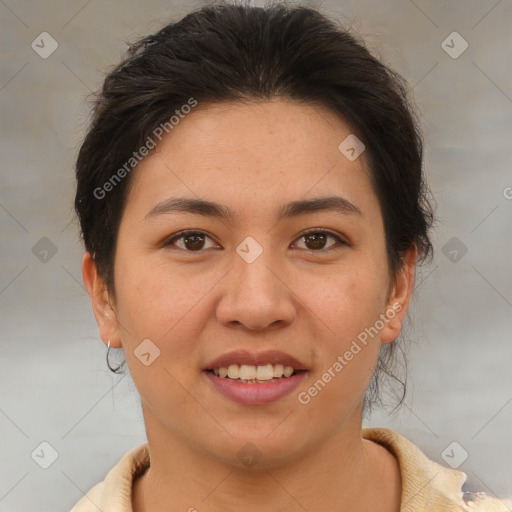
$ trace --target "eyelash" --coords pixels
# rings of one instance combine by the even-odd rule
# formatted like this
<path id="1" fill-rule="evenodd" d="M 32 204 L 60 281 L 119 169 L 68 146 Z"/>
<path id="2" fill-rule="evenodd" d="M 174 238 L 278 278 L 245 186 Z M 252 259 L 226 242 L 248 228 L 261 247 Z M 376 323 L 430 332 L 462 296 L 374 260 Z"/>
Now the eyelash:
<path id="1" fill-rule="evenodd" d="M 336 240 L 338 245 L 345 246 L 349 245 L 347 242 L 333 232 L 319 228 L 314 228 L 302 233 L 296 240 L 299 240 L 310 234 L 324 234 Z M 174 244 L 174 242 L 184 238 L 189 235 L 204 235 L 212 240 L 212 238 L 207 232 L 195 230 L 185 230 L 176 234 L 170 239 L 163 244 L 166 246 L 170 246 Z M 314 250 L 308 249 L 302 249 L 310 253 L 319 253 L 326 252 L 332 249 L 335 250 L 341 248 L 335 244 L 334 245 L 325 249 Z M 206 251 L 202 249 L 196 251 L 178 248 L 180 251 L 191 253 L 198 253 Z"/>

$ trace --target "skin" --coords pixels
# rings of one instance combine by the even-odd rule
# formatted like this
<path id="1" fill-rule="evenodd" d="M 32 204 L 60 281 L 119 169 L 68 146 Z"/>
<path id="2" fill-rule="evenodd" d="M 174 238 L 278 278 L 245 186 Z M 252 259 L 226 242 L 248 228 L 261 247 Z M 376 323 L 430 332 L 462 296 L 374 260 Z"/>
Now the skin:
<path id="1" fill-rule="evenodd" d="M 134 483 L 133 511 L 239 510 L 304 510 L 399 511 L 401 483 L 397 460 L 385 448 L 361 437 L 363 397 L 373 375 L 381 343 L 391 343 L 398 337 L 413 288 L 416 251 L 414 245 L 405 256 L 403 268 L 393 280 L 389 276 L 381 211 L 365 165 L 364 154 L 350 162 L 337 147 L 352 131 L 346 123 L 325 108 L 278 99 L 264 102 L 200 105 L 187 115 L 136 169 L 119 230 L 115 261 L 115 297 L 109 295 L 88 252 L 83 258 L 83 275 L 103 341 L 124 350 L 131 375 L 140 394 L 151 457 L 151 467 Z M 309 372 L 299 389 L 271 404 L 252 406 L 236 403 L 218 393 L 201 371 L 215 357 L 236 349 L 261 350 L 274 349 L 289 353 L 307 365 Z M 306 406 L 297 401 L 298 392 L 307 390 L 350 346 L 359 333 L 376 322 L 395 303 L 402 309 Z M 236 212 L 232 222 L 189 213 L 170 213 L 144 217 L 157 203 L 174 195 L 220 202 Z M 355 204 L 362 214 L 322 211 L 277 221 L 277 212 L 285 202 L 329 195 L 338 195 Z M 249 265 L 234 250 L 249 235 L 261 245 L 263 253 Z M 150 339 L 161 350 L 160 356 L 145 367 L 133 353 L 143 339 Z M 181 239 L 166 247 L 164 242 L 184 228 L 207 232 L 203 246 Z M 341 244 L 328 236 L 324 245 L 305 240 L 302 232 L 311 228 L 330 230 L 348 243 Z M 249 441 L 262 453 L 257 465 L 247 468 L 236 454 Z"/>

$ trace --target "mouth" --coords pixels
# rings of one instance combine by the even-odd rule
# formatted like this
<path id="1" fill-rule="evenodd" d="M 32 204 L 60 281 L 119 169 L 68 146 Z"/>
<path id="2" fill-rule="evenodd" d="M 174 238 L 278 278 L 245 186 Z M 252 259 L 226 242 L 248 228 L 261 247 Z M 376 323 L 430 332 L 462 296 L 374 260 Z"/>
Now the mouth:
<path id="1" fill-rule="evenodd" d="M 290 355 L 275 351 L 269 351 L 258 353 L 252 353 L 244 351 L 235 351 L 220 357 L 213 361 L 204 369 L 203 373 L 216 391 L 228 398 L 236 402 L 248 405 L 261 405 L 276 401 L 286 396 L 299 385 L 308 372 L 308 368 L 298 360 Z"/>
<path id="2" fill-rule="evenodd" d="M 295 369 L 291 366 L 285 366 L 282 364 L 272 364 L 260 365 L 232 364 L 227 367 L 221 367 L 205 370 L 217 377 L 247 384 L 262 384 L 274 382 L 292 377 L 300 372 L 304 372 L 307 370 Z"/>

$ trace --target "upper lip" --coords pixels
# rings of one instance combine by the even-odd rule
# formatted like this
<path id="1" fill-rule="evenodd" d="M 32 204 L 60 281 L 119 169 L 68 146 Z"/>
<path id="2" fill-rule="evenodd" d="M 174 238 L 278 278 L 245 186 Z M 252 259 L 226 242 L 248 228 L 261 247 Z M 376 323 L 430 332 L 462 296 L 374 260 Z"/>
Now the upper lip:
<path id="1" fill-rule="evenodd" d="M 226 368 L 234 364 L 240 365 L 245 364 L 245 365 L 262 366 L 268 364 L 281 364 L 284 366 L 289 366 L 297 370 L 307 370 L 307 367 L 300 361 L 294 357 L 281 351 L 273 350 L 269 350 L 258 352 L 252 352 L 245 350 L 237 350 L 222 355 L 211 361 L 205 369 L 208 370 L 224 367 Z"/>

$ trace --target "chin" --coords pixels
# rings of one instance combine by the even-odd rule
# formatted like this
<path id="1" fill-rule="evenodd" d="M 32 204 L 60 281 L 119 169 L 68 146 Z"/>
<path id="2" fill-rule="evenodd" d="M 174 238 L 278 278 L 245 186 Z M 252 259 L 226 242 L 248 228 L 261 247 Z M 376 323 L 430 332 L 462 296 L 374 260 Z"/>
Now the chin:
<path id="1" fill-rule="evenodd" d="M 290 460 L 299 455 L 304 439 L 304 431 L 300 434 L 289 429 L 282 429 L 278 435 L 276 427 L 280 422 L 268 421 L 264 423 L 259 421 L 260 427 L 253 425 L 249 427 L 244 423 L 233 429 L 227 428 L 233 437 L 222 436 L 217 442 L 211 438 L 209 440 L 215 443 L 209 447 L 210 453 L 222 463 L 251 471 L 266 470 L 289 464 Z"/>

